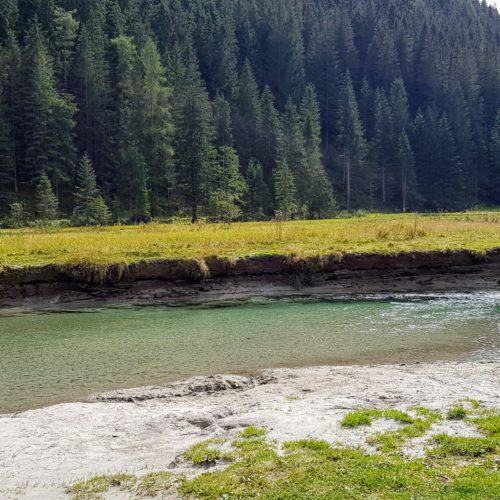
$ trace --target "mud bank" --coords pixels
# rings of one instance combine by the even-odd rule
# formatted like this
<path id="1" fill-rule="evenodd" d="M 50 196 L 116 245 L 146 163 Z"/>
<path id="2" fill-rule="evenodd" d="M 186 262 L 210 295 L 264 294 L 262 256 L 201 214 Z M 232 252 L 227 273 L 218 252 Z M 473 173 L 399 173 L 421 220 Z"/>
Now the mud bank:
<path id="1" fill-rule="evenodd" d="M 66 498 L 63 487 L 80 479 L 99 474 L 126 472 L 142 475 L 151 471 L 170 470 L 177 474 L 197 475 L 207 470 L 193 467 L 181 458 L 188 447 L 205 439 L 216 437 L 233 438 L 244 428 L 251 425 L 268 429 L 272 438 L 281 442 L 308 438 L 324 440 L 346 446 L 359 446 L 371 451 L 366 439 L 370 434 L 398 424 L 382 421 L 368 428 L 345 429 L 339 423 L 350 410 L 361 408 L 396 408 L 409 411 L 416 406 L 443 411 L 464 398 L 472 398 L 487 407 L 500 407 L 500 362 L 485 363 L 442 363 L 438 364 L 332 367 L 268 370 L 251 377 L 231 376 L 201 377 L 168 385 L 109 392 L 95 396 L 89 402 L 66 404 L 0 417 L 0 498 Z M 425 443 L 433 434 L 446 432 L 452 435 L 477 435 L 477 430 L 465 422 L 444 420 L 433 425 L 428 435 L 409 443 L 405 453 L 418 456 L 424 452 Z"/>
<path id="2" fill-rule="evenodd" d="M 347 294 L 491 290 L 500 288 L 500 248 L 483 254 L 468 251 L 418 252 L 391 255 L 369 254 L 352 254 L 302 258 L 279 256 L 253 256 L 233 260 L 214 257 L 201 260 L 182 260 L 142 262 L 129 265 L 53 265 L 38 267 L 0 269 L 0 308 L 44 308 L 126 302 L 136 304 L 185 304 L 209 301 L 240 300 L 254 296 L 279 296 L 322 295 L 337 296 Z"/>

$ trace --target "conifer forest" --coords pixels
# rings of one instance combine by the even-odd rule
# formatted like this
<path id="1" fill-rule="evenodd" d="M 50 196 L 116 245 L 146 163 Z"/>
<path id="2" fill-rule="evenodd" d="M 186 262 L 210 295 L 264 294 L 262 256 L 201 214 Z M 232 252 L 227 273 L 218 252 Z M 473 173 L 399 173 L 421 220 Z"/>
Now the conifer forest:
<path id="1" fill-rule="evenodd" d="M 275 217 L 312 219 L 329 217 L 342 210 L 415 211 L 456 211 L 481 206 L 500 206 L 500 14 L 492 7 L 474 0 L 1 0 L 0 5 L 0 216 L 4 225 L 15 227 L 35 221 L 67 220 L 79 225 L 185 218 L 195 221 L 266 220 Z"/>

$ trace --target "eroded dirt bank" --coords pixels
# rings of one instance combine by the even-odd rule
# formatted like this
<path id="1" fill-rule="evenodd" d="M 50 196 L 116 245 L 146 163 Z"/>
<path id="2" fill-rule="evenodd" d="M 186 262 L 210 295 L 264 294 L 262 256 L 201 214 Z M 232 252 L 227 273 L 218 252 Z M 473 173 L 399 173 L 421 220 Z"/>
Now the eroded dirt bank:
<path id="1" fill-rule="evenodd" d="M 205 469 L 194 469 L 179 457 L 192 444 L 211 437 L 233 437 L 243 428 L 250 425 L 269 429 L 271 438 L 280 441 L 312 438 L 345 445 L 366 447 L 366 436 L 385 428 L 387 421 L 371 427 L 347 430 L 339 422 L 351 410 L 359 408 L 395 408 L 405 410 L 418 406 L 444 411 L 453 404 L 466 398 L 472 398 L 485 406 L 500 407 L 500 362 L 485 363 L 442 363 L 438 364 L 308 368 L 268 370 L 251 377 L 229 376 L 201 377 L 169 385 L 116 391 L 95 396 L 89 402 L 60 405 L 13 415 L 0 416 L 0 498 L 65 498 L 64 485 L 92 475 L 125 472 L 138 474 L 168 469 L 176 473 L 199 474 Z M 444 420 L 435 424 L 430 433 L 446 432 L 452 435 L 474 435 L 478 432 L 464 422 Z M 408 453 L 420 454 L 425 443 L 421 439 L 409 444 Z"/>
<path id="2" fill-rule="evenodd" d="M 218 258 L 194 260 L 142 262 L 130 265 L 91 266 L 87 265 L 48 266 L 27 268 L 0 268 L 0 308 L 38 308 L 91 305 L 124 302 L 142 304 L 182 304 L 200 301 L 239 300 L 254 296 L 338 295 L 362 293 L 421 292 L 487 290 L 500 289 L 500 248 L 483 254 L 466 251 L 432 252 L 417 252 L 393 255 L 363 254 L 333 255 L 321 257 L 299 258 L 280 256 L 268 256 L 250 257 L 233 260 Z"/>

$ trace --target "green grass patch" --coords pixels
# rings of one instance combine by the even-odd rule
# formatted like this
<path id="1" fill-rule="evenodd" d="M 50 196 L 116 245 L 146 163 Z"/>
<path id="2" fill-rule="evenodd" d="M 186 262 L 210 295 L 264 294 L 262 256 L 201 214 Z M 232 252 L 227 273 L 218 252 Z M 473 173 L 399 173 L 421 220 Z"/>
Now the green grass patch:
<path id="1" fill-rule="evenodd" d="M 198 443 L 189 448 L 184 454 L 184 457 L 194 465 L 210 465 L 214 464 L 218 461 L 229 461 L 234 458 L 234 454 L 229 451 L 222 450 L 221 446 L 228 442 L 224 439 L 215 438 Z"/>
<path id="2" fill-rule="evenodd" d="M 76 500 L 98 499 L 112 489 L 126 490 L 130 496 L 140 498 L 151 496 L 172 496 L 189 499 L 200 498 L 211 500 L 248 498 L 277 499 L 414 499 L 463 499 L 468 498 L 493 499 L 500 498 L 500 477 L 497 433 L 498 425 L 497 415 L 490 412 L 473 420 L 489 436 L 482 438 L 458 438 L 442 435 L 434 437 L 434 447 L 426 458 L 414 459 L 395 453 L 383 453 L 369 454 L 359 449 L 334 447 L 327 442 L 309 439 L 286 442 L 281 446 L 267 439 L 265 430 L 248 426 L 230 445 L 231 460 L 225 469 L 207 472 L 190 479 L 175 476 L 168 472 L 153 473 L 139 478 L 127 475 L 101 476 L 75 485 L 67 490 Z M 424 408 L 415 408 L 413 421 L 394 432 L 385 433 L 387 440 L 399 445 L 408 437 L 419 435 L 441 418 L 440 414 Z M 229 443 L 222 439 L 212 439 L 191 447 L 186 454 L 192 462 L 204 463 L 208 460 L 219 460 L 211 452 L 222 453 L 216 448 Z M 402 421 L 410 420 L 395 409 L 387 414 Z M 376 418 L 385 410 L 377 410 Z"/>
<path id="3" fill-rule="evenodd" d="M 169 491 L 175 486 L 177 479 L 172 473 L 164 471 L 152 473 L 140 478 L 135 489 L 136 495 L 140 497 L 154 497 L 163 492 Z"/>
<path id="4" fill-rule="evenodd" d="M 277 224 L 270 222 L 224 224 L 153 224 L 146 226 L 118 226 L 99 228 L 77 228 L 0 230 L 0 266 L 18 266 L 27 267 L 51 264 L 63 265 L 98 266 L 116 264 L 126 265 L 145 260 L 181 259 L 186 260 L 202 260 L 214 255 L 229 259 L 254 255 L 280 255 L 304 257 L 349 253 L 369 253 L 392 254 L 403 252 L 457 250 L 463 249 L 480 252 L 499 247 L 500 235 L 498 213 L 491 217 L 486 213 L 430 214 L 416 217 L 411 214 L 373 214 L 358 218 L 314 221 L 293 221 Z"/>
<path id="5" fill-rule="evenodd" d="M 414 418 L 407 413 L 399 410 L 387 409 L 388 410 L 370 409 L 364 410 L 356 410 L 348 413 L 343 419 L 341 423 L 342 427 L 353 428 L 363 426 L 368 426 L 372 425 L 374 419 L 391 419 L 401 423 L 410 424 L 414 422 Z"/>
<path id="6" fill-rule="evenodd" d="M 442 418 L 440 413 L 423 408 L 416 408 L 415 412 L 418 418 L 414 418 L 412 422 L 398 429 L 375 434 L 367 438 L 368 443 L 377 448 L 377 450 L 387 453 L 395 452 L 403 446 L 407 440 L 423 436 L 429 431 L 433 424 Z"/>
<path id="7" fill-rule="evenodd" d="M 462 420 L 466 418 L 467 414 L 467 410 L 461 405 L 457 405 L 448 410 L 447 414 L 447 418 L 450 420 Z"/>
<path id="8" fill-rule="evenodd" d="M 70 494 L 74 500 L 92 500 L 102 498 L 99 496 L 112 488 L 117 488 L 123 491 L 132 489 L 137 482 L 137 478 L 134 476 L 126 474 L 115 474 L 117 475 L 99 476 L 74 484 L 66 490 L 68 494 Z"/>
<path id="9" fill-rule="evenodd" d="M 481 438 L 477 437 L 459 437 L 449 436 L 445 434 L 435 435 L 432 441 L 438 445 L 428 452 L 430 456 L 449 457 L 481 457 L 485 455 L 494 453 L 497 449 L 499 444 L 499 440 L 488 437 Z"/>
<path id="10" fill-rule="evenodd" d="M 266 436 L 267 432 L 265 429 L 259 428 L 252 426 L 245 428 L 240 434 L 241 439 L 242 438 L 260 438 Z"/>
<path id="11" fill-rule="evenodd" d="M 500 413 L 496 412 L 486 412 L 486 414 L 477 418 L 471 419 L 471 422 L 480 430 L 485 433 L 490 437 L 500 439 Z"/>
<path id="12" fill-rule="evenodd" d="M 443 459 L 423 460 L 406 459 L 397 455 L 369 455 L 359 450 L 333 448 L 324 441 L 304 440 L 284 444 L 285 456 L 273 455 L 266 462 L 251 462 L 244 456 L 224 470 L 205 474 L 183 482 L 179 492 L 187 497 L 214 499 L 226 498 L 301 499 L 353 499 L 376 498 L 495 498 L 500 492 L 500 473 L 493 462 L 481 466 L 459 465 Z"/>

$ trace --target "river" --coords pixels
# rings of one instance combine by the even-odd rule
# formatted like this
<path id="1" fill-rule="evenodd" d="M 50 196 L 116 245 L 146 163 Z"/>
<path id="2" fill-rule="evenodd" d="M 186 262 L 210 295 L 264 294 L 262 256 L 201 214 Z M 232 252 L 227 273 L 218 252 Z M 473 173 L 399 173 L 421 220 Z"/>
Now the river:
<path id="1" fill-rule="evenodd" d="M 12 314 L 0 316 L 0 413 L 14 412 L 62 402 L 81 400 L 93 393 L 106 390 L 168 382 L 193 376 L 220 373 L 249 373 L 265 368 L 344 364 L 372 364 L 447 361 L 500 360 L 500 293 L 474 293 L 476 294 L 411 295 L 392 297 L 375 296 L 341 300 L 275 300 L 255 299 L 247 303 L 228 307 L 172 307 L 108 308 L 78 311 Z"/>

